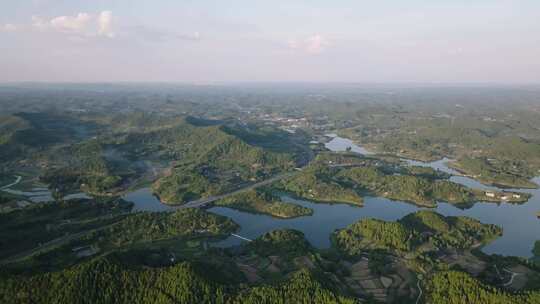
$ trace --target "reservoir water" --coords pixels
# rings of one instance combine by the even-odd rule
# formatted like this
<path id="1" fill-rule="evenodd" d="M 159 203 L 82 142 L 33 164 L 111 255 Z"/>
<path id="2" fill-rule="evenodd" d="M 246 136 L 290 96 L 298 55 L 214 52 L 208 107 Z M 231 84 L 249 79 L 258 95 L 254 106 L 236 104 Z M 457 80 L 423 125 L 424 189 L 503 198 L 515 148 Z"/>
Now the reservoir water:
<path id="1" fill-rule="evenodd" d="M 153 194 L 150 188 L 142 188 L 135 191 L 131 192 L 127 194 L 122 197 L 124 200 L 133 202 L 134 204 L 133 211 L 150 211 L 154 212 L 169 211 L 174 210 L 174 207 L 164 204 Z"/>
<path id="2" fill-rule="evenodd" d="M 423 209 L 412 204 L 375 197 L 364 197 L 364 207 L 358 207 L 342 204 L 321 204 L 297 199 L 287 196 L 283 196 L 283 200 L 310 208 L 314 210 L 313 215 L 291 219 L 279 219 L 264 215 L 248 213 L 222 207 L 213 207 L 208 211 L 229 217 L 241 226 L 238 234 L 249 239 L 253 239 L 269 231 L 282 228 L 296 229 L 303 232 L 312 245 L 323 249 L 330 245 L 330 234 L 337 229 L 340 229 L 363 218 L 374 218 L 390 221 L 399 219 L 407 214 Z M 485 253 L 528 257 L 532 256 L 532 249 L 535 241 L 540 239 L 540 220 L 536 216 L 536 212 L 540 211 L 540 191 L 536 189 L 516 189 L 514 190 L 534 194 L 527 203 L 521 205 L 507 204 L 484 203 L 480 202 L 468 209 L 463 210 L 446 203 L 439 203 L 437 208 L 430 209 L 447 216 L 468 216 L 479 220 L 484 223 L 495 224 L 503 228 L 503 236 L 482 248 Z M 123 198 L 135 203 L 135 211 L 167 211 L 175 208 L 162 204 L 147 187 L 128 194 Z M 451 180 L 470 187 L 486 189 L 498 189 L 495 187 L 487 186 L 467 177 L 459 176 L 457 172 L 446 166 L 447 159 L 426 163 L 410 160 L 405 160 L 411 165 L 428 166 L 452 174 Z M 349 146 L 353 152 L 369 154 L 366 150 L 347 139 L 336 137 L 326 144 L 327 148 L 333 151 L 345 151 Z M 214 245 L 225 247 L 242 243 L 241 239 L 232 236 Z M 536 178 L 535 182 L 540 183 L 540 178 Z"/>

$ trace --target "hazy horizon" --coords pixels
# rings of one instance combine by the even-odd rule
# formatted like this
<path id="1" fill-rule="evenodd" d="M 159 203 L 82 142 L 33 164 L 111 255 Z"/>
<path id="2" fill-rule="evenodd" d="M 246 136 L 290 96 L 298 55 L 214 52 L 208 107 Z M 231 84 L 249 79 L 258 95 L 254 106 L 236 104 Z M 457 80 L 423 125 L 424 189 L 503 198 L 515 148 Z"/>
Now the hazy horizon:
<path id="1" fill-rule="evenodd" d="M 401 87 L 405 88 L 422 87 L 457 87 L 503 87 L 540 87 L 540 81 L 522 82 L 410 82 L 404 81 L 384 82 L 322 81 L 276 81 L 251 81 L 247 80 L 229 81 L 177 81 L 173 80 L 167 81 L 140 81 L 136 80 L 132 81 L 128 80 L 96 81 L 72 81 L 22 80 L 17 80 L 13 81 L 0 81 L 0 86 L 13 85 L 75 85 L 157 85 L 204 86 L 210 86 L 214 85 L 219 86 L 270 86 L 275 85 L 279 86 L 312 85 L 339 86 L 363 86 L 368 88 L 373 87 Z"/>
<path id="2" fill-rule="evenodd" d="M 472 85 L 540 84 L 540 41 L 539 2 L 530 0 L 482 0 L 471 4 L 465 1 L 436 1 L 416 0 L 405 3 L 346 1 L 278 1 L 268 2 L 203 0 L 199 1 L 162 1 L 158 2 L 117 0 L 103 1 L 20 0 L 0 4 L 0 83 L 40 82 L 63 83 L 176 83 L 196 84 L 233 83 L 324 83 Z"/>

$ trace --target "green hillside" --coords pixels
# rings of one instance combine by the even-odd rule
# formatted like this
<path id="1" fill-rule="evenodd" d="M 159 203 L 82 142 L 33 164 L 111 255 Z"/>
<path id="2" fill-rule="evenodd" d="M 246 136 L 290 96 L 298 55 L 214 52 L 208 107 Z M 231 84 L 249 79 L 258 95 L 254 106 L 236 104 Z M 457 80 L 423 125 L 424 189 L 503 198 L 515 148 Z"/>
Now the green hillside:
<path id="1" fill-rule="evenodd" d="M 504 291 L 485 284 L 465 273 L 455 271 L 437 272 L 433 277 L 426 281 L 427 288 L 426 295 L 426 303 L 441 304 L 459 304 L 464 303 L 487 304 L 527 304 L 540 303 L 540 293 L 537 291 L 516 293 L 517 294 Z"/>
<path id="2" fill-rule="evenodd" d="M 464 249 L 488 242 L 502 234 L 502 229 L 494 225 L 488 224 L 483 224 L 477 220 L 465 216 L 455 217 L 450 216 L 446 217 L 431 211 L 420 211 L 408 215 L 396 222 L 390 222 L 374 219 L 363 219 L 345 228 L 334 233 L 333 237 L 335 245 L 342 251 L 349 255 L 356 255 L 365 250 L 374 249 L 383 249 L 392 251 L 402 255 L 409 252 L 418 253 L 423 250 L 434 250 L 442 248 L 451 248 Z"/>
<path id="3" fill-rule="evenodd" d="M 300 216 L 310 215 L 314 212 L 309 208 L 303 207 L 298 205 L 281 201 L 278 196 L 274 195 L 269 190 L 253 190 L 245 192 L 215 202 L 214 205 L 227 207 L 243 211 L 266 214 L 279 218 L 292 218 Z"/>
<path id="4" fill-rule="evenodd" d="M 325 279 L 307 270 L 296 272 L 287 280 L 274 285 L 263 285 L 251 288 L 240 289 L 236 286 L 227 286 L 210 279 L 210 275 L 189 262 L 183 262 L 171 266 L 154 268 L 125 265 L 112 255 L 96 259 L 61 271 L 24 277 L 20 276 L 0 279 L 0 302 L 5 303 L 90 303 L 94 304 L 107 303 L 247 303 L 356 303 L 352 300 L 338 295 L 325 285 Z"/>
<path id="5" fill-rule="evenodd" d="M 294 155 L 290 153 L 272 152 L 258 146 L 249 144 L 245 141 L 233 135 L 222 126 L 195 126 L 186 122 L 173 128 L 139 135 L 137 139 L 145 153 L 150 153 L 156 149 L 163 151 L 172 159 L 175 165 L 168 174 L 155 182 L 153 186 L 154 191 L 162 201 L 174 204 L 181 204 L 188 201 L 221 193 L 235 189 L 241 185 L 266 179 L 275 174 L 294 168 L 296 164 Z"/>

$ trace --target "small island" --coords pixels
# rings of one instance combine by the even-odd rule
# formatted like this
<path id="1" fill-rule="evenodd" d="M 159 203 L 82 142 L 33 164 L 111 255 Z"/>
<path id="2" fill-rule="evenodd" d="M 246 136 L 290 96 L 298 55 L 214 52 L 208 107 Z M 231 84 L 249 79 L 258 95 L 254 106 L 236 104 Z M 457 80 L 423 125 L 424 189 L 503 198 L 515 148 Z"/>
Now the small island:
<path id="1" fill-rule="evenodd" d="M 335 178 L 335 173 L 337 169 L 325 165 L 314 163 L 294 177 L 277 183 L 276 187 L 281 190 L 288 192 L 298 197 L 315 202 L 326 203 L 343 203 L 358 206 L 363 206 L 363 198 L 357 191 L 349 186 L 342 183 Z"/>
<path id="2" fill-rule="evenodd" d="M 481 223 L 477 220 L 467 217 L 446 217 L 432 211 L 423 210 L 406 216 L 395 222 L 390 222 L 374 219 L 364 219 L 350 225 L 344 229 L 336 231 L 332 237 L 335 245 L 341 251 L 352 256 L 357 255 L 366 250 L 373 250 L 377 249 L 388 250 L 398 255 L 412 257 L 428 251 L 438 251 L 445 248 L 467 249 L 479 246 L 493 240 L 502 234 L 502 229 L 494 225 Z"/>
<path id="3" fill-rule="evenodd" d="M 272 194 L 269 189 L 261 189 L 259 190 L 251 190 L 214 202 L 214 205 L 221 206 L 248 212 L 265 214 L 279 218 L 291 218 L 310 215 L 314 212 L 312 209 L 294 204 L 281 201 L 277 195 Z"/>
<path id="4" fill-rule="evenodd" d="M 456 161 L 448 163 L 450 167 L 469 177 L 476 179 L 481 182 L 488 185 L 492 185 L 503 188 L 516 188 L 535 189 L 539 187 L 538 185 L 530 180 L 536 174 L 535 171 L 524 166 L 519 168 L 511 163 L 499 161 L 484 157 L 470 158 L 472 157 L 465 157 Z"/>

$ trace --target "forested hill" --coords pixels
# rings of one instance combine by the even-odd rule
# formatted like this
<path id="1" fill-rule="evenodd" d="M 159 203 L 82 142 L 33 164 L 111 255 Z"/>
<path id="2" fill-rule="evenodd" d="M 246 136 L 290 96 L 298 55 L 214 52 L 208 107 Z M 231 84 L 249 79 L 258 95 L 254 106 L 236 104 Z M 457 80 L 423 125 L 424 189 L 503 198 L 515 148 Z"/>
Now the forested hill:
<path id="1" fill-rule="evenodd" d="M 345 253 L 351 255 L 356 255 L 368 249 L 379 249 L 390 250 L 398 254 L 410 254 L 442 248 L 452 248 L 465 249 L 489 242 L 502 234 L 502 229 L 492 224 L 484 224 L 474 219 L 463 216 L 454 217 L 450 216 L 446 217 L 432 211 L 423 210 L 408 215 L 395 222 L 387 222 L 376 219 L 363 219 L 341 230 L 336 231 L 333 237 L 336 246 Z"/>
<path id="2" fill-rule="evenodd" d="M 266 127 L 234 124 L 217 121 L 199 119 L 188 116 L 171 121 L 166 124 L 153 128 L 149 126 L 142 130 L 123 132 L 116 135 L 125 135 L 120 143 L 125 144 L 125 150 L 129 150 L 135 153 L 147 153 L 159 151 L 174 160 L 186 163 L 204 160 L 208 153 L 228 143 L 232 143 L 237 146 L 247 146 L 247 149 L 255 150 L 260 153 L 264 151 L 267 157 L 276 155 L 272 153 L 284 154 L 289 158 L 301 151 L 290 134 L 278 129 Z"/>
<path id="3" fill-rule="evenodd" d="M 487 304 L 535 304 L 540 303 L 540 295 L 538 291 L 532 291 L 514 294 L 494 288 L 485 284 L 465 273 L 456 271 L 446 271 L 435 274 L 434 277 L 426 281 L 427 292 L 426 303 L 441 304 L 459 304 L 464 303 Z"/>
<path id="4" fill-rule="evenodd" d="M 64 140 L 69 136 L 69 131 L 65 129 L 61 130 L 54 130 L 55 128 L 47 124 L 48 120 L 43 115 L 35 114 L 19 113 L 19 114 L 0 116 L 0 161 L 6 161 L 16 157 L 19 157 L 23 154 L 34 149 L 39 149 Z"/>
<path id="5" fill-rule="evenodd" d="M 290 141 L 281 141 L 282 136 L 281 131 L 266 132 L 266 136 L 258 137 L 259 141 L 253 141 L 251 136 L 255 131 L 234 129 L 220 125 L 202 126 L 196 126 L 184 120 L 182 123 L 170 128 L 147 133 L 130 135 L 127 139 L 128 143 L 136 143 L 137 149 L 146 149 L 141 153 L 152 153 L 158 151 L 164 151 L 170 159 L 174 161 L 174 167 L 168 175 L 158 180 L 153 187 L 154 191 L 164 202 L 179 203 L 232 190 L 243 184 L 262 180 L 280 172 L 290 170 L 295 167 L 297 163 L 295 146 Z M 272 145 L 275 149 L 270 149 L 266 147 Z"/>
<path id="6" fill-rule="evenodd" d="M 213 282 L 197 267 L 187 262 L 180 263 L 173 266 L 158 268 L 128 267 L 113 256 L 107 256 L 58 272 L 35 275 L 31 277 L 16 277 L 0 281 L 0 303 L 90 303 L 94 304 L 105 303 L 224 303 L 337 303 L 355 303 L 354 300 L 336 295 L 325 283 L 322 277 L 307 270 L 302 270 L 294 274 L 286 281 L 273 285 L 264 285 L 252 288 L 242 289 Z"/>
<path id="7" fill-rule="evenodd" d="M 17 131 L 21 131 L 30 128 L 29 122 L 20 117 L 12 115 L 7 115 L 3 116 L 0 116 L 0 145 L 8 143 Z"/>

